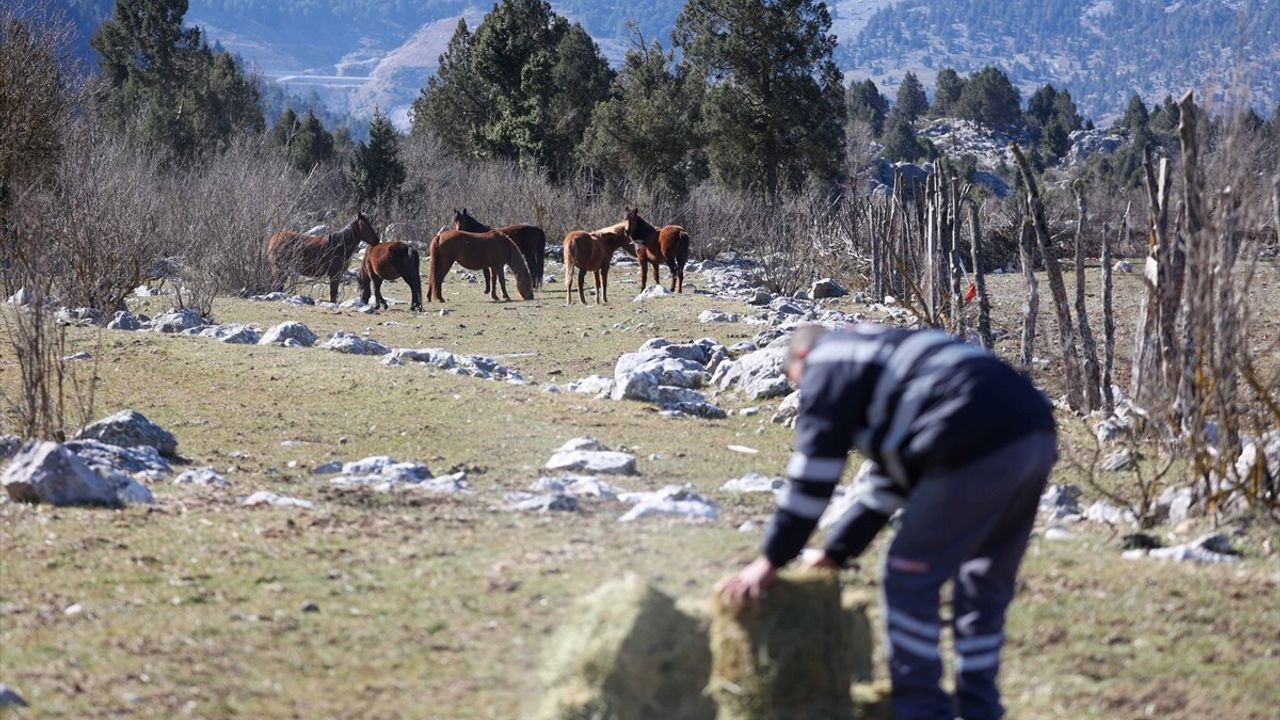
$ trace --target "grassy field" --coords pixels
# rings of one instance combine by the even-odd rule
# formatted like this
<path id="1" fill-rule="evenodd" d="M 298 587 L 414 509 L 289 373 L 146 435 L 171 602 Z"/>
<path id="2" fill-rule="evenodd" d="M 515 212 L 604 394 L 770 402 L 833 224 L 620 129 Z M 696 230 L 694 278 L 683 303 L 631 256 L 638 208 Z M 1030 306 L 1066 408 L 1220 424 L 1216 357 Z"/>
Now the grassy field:
<path id="1" fill-rule="evenodd" d="M 186 466 L 214 465 L 234 484 L 228 490 L 155 484 L 156 505 L 108 511 L 0 504 L 0 681 L 17 688 L 33 706 L 12 716 L 50 718 L 518 718 L 536 695 L 539 652 L 548 633 L 571 617 L 574 598 L 623 572 L 638 572 L 678 595 L 700 595 L 754 554 L 760 533 L 736 530 L 744 521 L 767 519 L 772 499 L 719 493 L 721 483 L 749 471 L 780 474 L 789 453 L 790 431 L 768 422 L 774 403 L 747 403 L 730 394 L 719 399 L 726 408 L 760 405 L 761 415 L 716 421 L 664 419 L 648 406 L 464 378 L 419 367 L 388 368 L 371 358 L 314 350 L 237 346 L 144 333 L 102 332 L 98 415 L 131 406 L 176 433 Z M 1014 610 L 1003 678 L 1010 718 L 1273 718 L 1280 699 L 1280 564 L 1275 526 L 1264 519 L 1247 530 L 1249 547 L 1269 548 L 1235 565 L 1206 567 L 1120 559 L 1118 538 L 1100 528 L 1059 543 L 1033 539 Z M 758 326 L 697 324 L 702 309 L 745 310 L 736 302 L 695 294 L 636 304 L 632 272 L 615 271 L 610 306 L 564 308 L 563 283 L 553 284 L 532 303 L 490 303 L 477 286 L 449 279 L 447 315 L 408 313 L 404 303 L 376 315 L 230 300 L 216 303 L 217 321 L 271 325 L 286 319 L 301 320 L 322 337 L 333 330 L 366 333 L 392 347 L 434 347 L 496 357 L 541 384 L 612 372 L 617 357 L 656 335 L 682 341 L 710 335 L 727 344 L 755 336 Z M 686 482 L 720 502 L 723 518 L 712 524 L 618 524 L 619 505 L 588 501 L 580 514 L 529 515 L 504 512 L 504 493 L 527 488 L 555 447 L 580 434 L 638 454 L 640 475 L 618 481 L 629 490 Z M 466 468 L 474 494 L 453 496 L 334 488 L 309 472 L 315 465 L 376 454 L 426 462 L 435 472 Z M 1000 351 L 1016 353 L 1019 279 L 992 277 L 999 325 L 1013 332 Z M 240 507 L 237 500 L 260 488 L 315 500 L 314 509 Z M 1120 276 L 1118 314 L 1131 318 L 1138 278 Z M 0 387 L 16 381 L 12 349 L 0 349 Z M 1042 348 L 1053 338 L 1048 298 L 1042 299 Z M 874 583 L 871 562 L 847 576 L 854 586 Z M 74 330 L 75 349 L 92 349 L 93 331 Z M 138 301 L 137 311 L 162 311 L 166 298 Z M 1259 343 L 1276 336 L 1273 319 L 1259 332 Z M 729 451 L 731 443 L 759 449 L 755 456 Z M 407 301 L 407 290 L 397 283 L 386 295 Z M 850 312 L 867 310 L 844 299 L 833 304 Z M 1275 298 L 1272 275 L 1258 286 Z M 1121 359 L 1132 339 L 1121 335 Z"/>

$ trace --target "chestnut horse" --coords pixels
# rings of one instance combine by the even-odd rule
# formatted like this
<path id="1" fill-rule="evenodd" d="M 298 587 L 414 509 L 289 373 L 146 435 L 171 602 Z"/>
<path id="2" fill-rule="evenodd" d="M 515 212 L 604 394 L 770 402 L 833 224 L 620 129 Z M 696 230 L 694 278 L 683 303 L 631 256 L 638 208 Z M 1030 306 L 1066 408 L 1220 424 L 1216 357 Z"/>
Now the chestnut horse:
<path id="1" fill-rule="evenodd" d="M 292 272 L 304 276 L 329 278 L 330 292 L 330 302 L 336 303 L 338 287 L 351 257 L 361 241 L 375 247 L 381 240 L 367 217 L 358 211 L 354 220 L 341 230 L 324 235 L 309 235 L 286 231 L 277 232 L 270 237 L 267 249 L 267 258 L 271 270 L 273 290 L 283 291 L 286 279 Z"/>
<path id="2" fill-rule="evenodd" d="M 511 238 L 520 249 L 530 270 L 534 287 L 541 287 L 543 282 L 546 247 L 546 236 L 542 229 L 534 225 L 518 224 L 493 228 L 482 223 L 469 214 L 465 207 L 460 211 L 454 208 L 453 229 L 470 232 L 481 233 L 495 229 Z M 491 292 L 489 271 L 484 269 L 485 293 Z"/>
<path id="3" fill-rule="evenodd" d="M 506 290 L 503 266 L 509 265 L 515 275 L 519 293 L 524 300 L 533 300 L 531 274 L 520 250 L 512 240 L 500 231 L 474 233 L 456 230 L 444 230 L 431 240 L 430 251 L 428 300 L 437 300 L 443 303 L 442 283 L 445 276 L 455 262 L 470 270 L 488 269 L 495 279 L 490 295 L 496 302 L 497 296 L 496 291 L 500 286 L 505 300 L 511 300 Z"/>
<path id="4" fill-rule="evenodd" d="M 572 276 L 574 266 L 578 268 L 578 292 L 583 305 L 587 304 L 584 289 L 586 271 L 591 270 L 594 276 L 596 304 L 607 303 L 607 278 L 612 257 L 617 250 L 621 249 L 634 256 L 636 252 L 632 242 L 625 233 L 624 223 L 620 223 L 590 233 L 579 230 L 570 232 L 565 238 L 563 244 L 563 255 L 565 267 L 565 279 L 568 305 L 572 304 L 573 287 Z"/>
<path id="5" fill-rule="evenodd" d="M 370 298 L 370 283 L 376 300 L 375 307 L 387 308 L 388 304 L 381 295 L 382 282 L 403 279 L 411 290 L 411 301 L 410 310 L 423 311 L 421 291 L 420 258 L 418 250 L 404 242 L 391 241 L 368 247 L 357 275 L 357 279 L 360 289 L 362 303 L 367 305 Z"/>
<path id="6" fill-rule="evenodd" d="M 645 290 L 648 266 L 652 262 L 654 282 L 660 285 L 659 272 L 659 263 L 666 263 L 670 269 L 672 274 L 672 292 L 683 292 L 684 269 L 689 256 L 690 236 L 684 228 L 676 225 L 668 225 L 658 229 L 643 219 L 638 212 L 638 208 L 627 208 L 623 209 L 626 233 L 637 245 L 636 254 L 640 264 L 641 274 L 641 290 Z"/>

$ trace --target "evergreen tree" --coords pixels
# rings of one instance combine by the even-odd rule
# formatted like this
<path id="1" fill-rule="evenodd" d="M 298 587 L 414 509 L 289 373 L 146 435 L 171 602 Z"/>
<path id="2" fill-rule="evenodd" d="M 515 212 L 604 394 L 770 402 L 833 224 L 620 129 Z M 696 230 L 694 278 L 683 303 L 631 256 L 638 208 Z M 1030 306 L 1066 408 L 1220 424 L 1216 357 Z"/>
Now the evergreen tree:
<path id="1" fill-rule="evenodd" d="M 1161 135 L 1170 136 L 1176 133 L 1180 120 L 1180 110 L 1171 95 L 1166 94 L 1165 98 L 1154 110 L 1149 117 L 1147 125 L 1153 133 Z"/>
<path id="2" fill-rule="evenodd" d="M 182 27 L 188 4 L 186 0 L 118 0 L 111 17 L 103 23 L 90 42 L 97 52 L 104 82 L 98 96 L 105 119 L 119 131 L 129 131 L 139 141 L 166 149 L 181 160 L 224 145 L 237 134 L 261 132 L 263 124 L 257 88 L 241 71 L 229 53 L 216 53 L 204 42 L 198 29 Z"/>
<path id="3" fill-rule="evenodd" d="M 909 122 L 913 122 L 920 116 L 929 110 L 929 104 L 920 81 L 914 73 L 908 71 L 899 87 L 894 108 L 896 112 Z"/>
<path id="4" fill-rule="evenodd" d="M 612 193 L 620 194 L 626 184 L 660 188 L 677 197 L 685 196 L 691 183 L 702 179 L 704 170 L 699 159 L 700 138 L 696 135 L 701 82 L 690 82 L 682 68 L 672 69 L 673 55 L 656 43 L 629 51 L 612 88 L 612 97 L 596 105 L 580 149 L 583 162 L 603 176 Z"/>
<path id="5" fill-rule="evenodd" d="M 383 202 L 392 198 L 399 190 L 406 177 L 406 170 L 399 156 L 399 133 L 386 115 L 376 109 L 369 128 L 369 141 L 357 144 L 350 166 L 350 176 L 359 203 Z"/>
<path id="6" fill-rule="evenodd" d="M 927 151 L 917 138 L 913 125 L 904 118 L 896 115 L 891 115 L 888 120 L 885 131 L 881 138 L 885 158 L 891 161 L 900 161 L 913 162 L 925 156 Z"/>
<path id="7" fill-rule="evenodd" d="M 1147 130 L 1150 118 L 1149 111 L 1139 95 L 1134 94 L 1128 104 L 1119 125 L 1133 133 Z"/>
<path id="8" fill-rule="evenodd" d="M 1021 103 L 1020 92 L 1010 81 L 1006 74 L 995 67 L 987 67 L 970 77 L 965 83 L 955 107 L 955 114 L 959 117 L 975 121 L 991 127 L 1009 127 L 1021 117 Z"/>
<path id="9" fill-rule="evenodd" d="M 963 91 L 966 81 L 952 68 L 945 68 L 938 74 L 935 85 L 935 93 L 932 108 L 932 114 L 940 117 L 949 115 L 953 113 Z"/>
<path id="10" fill-rule="evenodd" d="M 836 38 L 831 33 L 831 18 L 825 3 L 814 0 L 778 0 L 766 4 L 757 0 L 689 0 L 678 18 L 673 38 L 699 79 L 709 83 L 703 107 L 708 157 L 716 180 L 728 187 L 761 189 L 772 198 L 784 187 L 798 187 L 808 180 L 832 182 L 840 170 L 846 108 L 841 75 L 833 60 Z"/>
<path id="11" fill-rule="evenodd" d="M 309 110 L 299 124 L 298 130 L 294 135 L 288 149 L 287 158 L 293 166 L 302 172 L 310 172 L 315 166 L 332 160 L 334 156 L 334 138 L 324 127 L 313 111 Z"/>
<path id="12" fill-rule="evenodd" d="M 446 145 L 464 156 L 474 156 L 477 151 L 474 134 L 477 129 L 488 123 L 494 112 L 487 85 L 482 82 L 472 68 L 472 36 L 464 19 L 460 19 L 445 51 L 439 58 L 438 68 L 411 107 L 411 133 L 416 134 L 433 134 L 440 138 Z"/>
<path id="13" fill-rule="evenodd" d="M 297 115 L 290 106 L 281 115 L 268 134 L 268 140 L 272 146 L 286 152 L 292 138 L 298 132 L 300 125 Z"/>
<path id="14" fill-rule="evenodd" d="M 850 121 L 857 120 L 867 122 L 877 137 L 883 132 L 885 119 L 888 111 L 888 100 L 878 89 L 874 81 L 869 78 L 861 82 L 852 82 L 847 92 L 847 114 Z"/>

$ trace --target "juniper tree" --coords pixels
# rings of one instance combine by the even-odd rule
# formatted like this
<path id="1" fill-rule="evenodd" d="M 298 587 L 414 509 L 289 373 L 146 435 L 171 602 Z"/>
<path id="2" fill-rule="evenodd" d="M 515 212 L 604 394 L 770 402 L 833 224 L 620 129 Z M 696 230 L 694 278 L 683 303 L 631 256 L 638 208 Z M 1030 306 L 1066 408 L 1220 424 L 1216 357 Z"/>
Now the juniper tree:
<path id="1" fill-rule="evenodd" d="M 920 116 L 927 112 L 929 108 L 928 102 L 922 86 L 916 75 L 908 71 L 898 89 L 894 110 L 908 122 L 912 122 Z"/>
<path id="2" fill-rule="evenodd" d="M 350 166 L 350 177 L 359 203 L 384 202 L 391 199 L 399 190 L 406 177 L 406 170 L 399 156 L 399 133 L 388 117 L 376 109 L 369 128 L 369 141 L 357 144 Z"/>
<path id="3" fill-rule="evenodd" d="M 888 100 L 879 90 L 874 81 L 869 78 L 861 82 L 853 81 L 846 94 L 847 100 L 847 116 L 850 121 L 862 121 L 868 123 L 876 137 L 883 133 L 885 120 L 888 110 Z"/>

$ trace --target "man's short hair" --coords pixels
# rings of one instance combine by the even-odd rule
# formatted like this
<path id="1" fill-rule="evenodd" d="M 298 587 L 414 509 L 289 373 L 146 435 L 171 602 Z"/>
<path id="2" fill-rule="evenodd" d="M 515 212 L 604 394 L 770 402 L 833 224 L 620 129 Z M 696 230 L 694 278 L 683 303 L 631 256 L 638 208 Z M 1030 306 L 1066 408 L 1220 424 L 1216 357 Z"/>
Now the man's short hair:
<path id="1" fill-rule="evenodd" d="M 793 331 L 788 344 L 788 348 L 784 364 L 784 371 L 789 372 L 796 363 L 802 362 L 819 338 L 828 333 L 828 328 L 819 324 L 802 324 Z"/>

